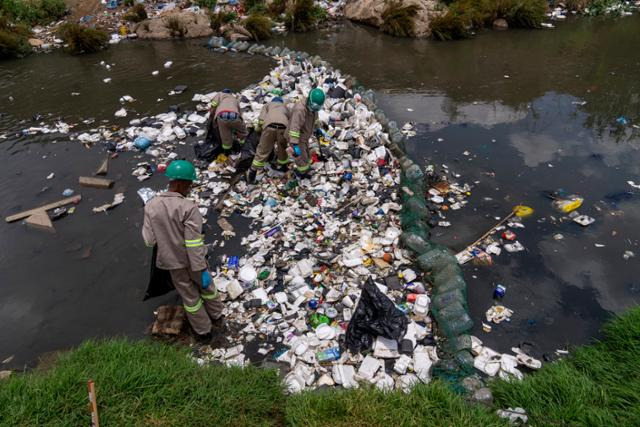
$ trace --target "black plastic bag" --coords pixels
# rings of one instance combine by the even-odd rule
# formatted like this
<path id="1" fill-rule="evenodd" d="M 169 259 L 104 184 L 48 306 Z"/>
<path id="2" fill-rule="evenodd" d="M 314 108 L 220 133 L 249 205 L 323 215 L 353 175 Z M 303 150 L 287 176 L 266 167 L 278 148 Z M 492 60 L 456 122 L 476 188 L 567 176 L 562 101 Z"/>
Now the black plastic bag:
<path id="1" fill-rule="evenodd" d="M 207 132 L 205 140 L 203 144 L 195 144 L 194 147 L 195 154 L 198 159 L 210 162 L 216 159 L 218 155 L 222 152 L 222 145 L 218 127 L 216 126 L 214 121 L 210 118 L 207 124 Z"/>
<path id="2" fill-rule="evenodd" d="M 156 266 L 157 254 L 157 244 L 153 249 L 149 284 L 148 285 L 143 301 L 155 297 L 164 295 L 175 289 L 171 278 L 170 271 L 160 269 Z"/>
<path id="3" fill-rule="evenodd" d="M 408 320 L 404 313 L 395 306 L 394 302 L 381 292 L 369 276 L 364 286 L 360 299 L 348 326 L 345 339 L 346 346 L 352 352 L 357 353 L 371 349 L 376 338 L 380 336 L 398 341 L 403 338 L 407 331 Z"/>
<path id="4" fill-rule="evenodd" d="M 262 133 L 251 130 L 245 139 L 245 143 L 242 145 L 241 149 L 240 156 L 235 165 L 236 173 L 241 173 L 245 171 L 250 167 L 256 152 L 259 141 Z"/>

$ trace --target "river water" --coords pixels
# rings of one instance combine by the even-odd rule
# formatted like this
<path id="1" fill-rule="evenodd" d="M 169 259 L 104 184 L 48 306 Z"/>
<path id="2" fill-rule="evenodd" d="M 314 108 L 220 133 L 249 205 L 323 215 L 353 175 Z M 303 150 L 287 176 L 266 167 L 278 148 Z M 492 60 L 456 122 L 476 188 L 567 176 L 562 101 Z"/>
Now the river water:
<path id="1" fill-rule="evenodd" d="M 581 19 L 559 25 L 556 30 L 487 32 L 473 40 L 445 43 L 391 38 L 365 27 L 345 23 L 339 30 L 288 36 L 271 42 L 319 55 L 377 92 L 379 106 L 398 123 L 415 122 L 418 134 L 406 143 L 410 156 L 424 164 L 446 165 L 461 175 L 460 180 L 475 184 L 467 208 L 446 215 L 453 227 L 434 229 L 434 239 L 458 251 L 484 233 L 516 204 L 525 203 L 536 210 L 517 237 L 528 250 L 499 256 L 492 267 L 464 266 L 475 334 L 500 352 L 525 341 L 533 344 L 536 356 L 592 339 L 606 318 L 637 303 L 640 296 L 640 196 L 626 181 L 640 182 L 640 137 L 631 124 L 640 124 L 640 25 L 640 15 L 617 20 Z M 61 53 L 33 56 L 21 61 L 0 63 L 0 134 L 8 137 L 0 142 L 2 217 L 59 198 L 66 187 L 80 190 L 76 183 L 78 175 L 90 175 L 104 157 L 103 148 L 86 149 L 76 142 L 64 142 L 60 136 L 17 137 L 15 132 L 38 123 L 32 116 L 39 113 L 47 123 L 59 116 L 86 129 L 112 118 L 120 96 L 129 94 L 138 100 L 132 106 L 140 115 L 164 112 L 171 104 L 189 108 L 191 95 L 227 87 L 237 90 L 260 79 L 272 64 L 267 58 L 214 54 L 202 47 L 203 41 L 122 44 L 104 53 L 72 58 Z M 150 257 L 139 236 L 142 206 L 135 192 L 140 186 L 163 187 L 163 177 L 155 176 L 141 185 L 129 173 L 139 159 L 127 152 L 111 162 L 109 177 L 117 180 L 116 190 L 125 192 L 126 202 L 105 215 L 93 215 L 90 208 L 111 200 L 114 191 L 82 189 L 83 200 L 74 214 L 56 223 L 55 235 L 29 229 L 21 223 L 0 223 L 0 361 L 13 354 L 12 368 L 34 363 L 40 353 L 72 347 L 86 338 L 117 335 L 142 336 L 159 303 L 176 301 L 175 295 L 143 303 Z M 543 193 L 560 189 L 585 196 L 581 212 L 597 219 L 587 229 L 571 222 L 555 223 L 551 216 L 559 217 Z M 490 334 L 481 331 L 480 326 L 497 282 L 508 288 L 503 303 L 515 312 L 511 323 L 495 326 Z M 186 94 L 168 97 L 167 92 L 180 83 L 190 86 Z M 630 126 L 615 125 L 619 116 L 630 118 Z M 639 257 L 623 260 L 626 250 L 634 251 Z M 100 61 L 115 64 L 110 71 L 99 65 Z M 175 62 L 168 70 L 161 66 L 167 59 Z"/>

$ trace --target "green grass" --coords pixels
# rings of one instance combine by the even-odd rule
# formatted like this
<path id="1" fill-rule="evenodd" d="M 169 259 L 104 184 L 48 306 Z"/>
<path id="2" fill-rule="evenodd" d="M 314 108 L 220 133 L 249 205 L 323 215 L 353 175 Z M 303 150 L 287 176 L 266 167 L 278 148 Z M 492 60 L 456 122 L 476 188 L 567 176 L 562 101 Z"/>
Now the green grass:
<path id="1" fill-rule="evenodd" d="M 279 419 L 282 392 L 275 372 L 253 368 L 244 370 L 215 367 L 200 368 L 187 357 L 187 351 L 160 343 L 111 340 L 103 342 L 87 342 L 74 351 L 62 356 L 53 369 L 12 378 L 0 386 L 0 425 L 25 426 L 75 426 L 88 425 L 86 381 L 92 378 L 95 382 L 101 424 L 106 426 L 147 425 L 193 426 L 200 425 L 255 425 Z"/>
<path id="2" fill-rule="evenodd" d="M 533 426 L 640 426 L 640 307 L 606 325 L 602 341 L 577 349 L 568 359 L 546 365 L 538 372 L 526 376 L 524 381 L 511 383 L 495 380 L 489 384 L 494 392 L 495 407 L 491 408 L 470 404 L 439 381 L 415 387 L 409 395 L 399 392 L 383 393 L 374 389 L 312 391 L 286 397 L 276 371 L 251 367 L 243 369 L 216 366 L 198 367 L 188 356 L 190 350 L 157 342 L 116 339 L 97 342 L 90 341 L 61 356 L 52 366 L 21 375 L 17 374 L 0 383 L 0 426 L 72 426 L 88 424 L 86 385 L 88 379 L 95 380 L 100 416 L 103 425 L 163 426 L 216 425 L 403 426 L 494 426 L 507 424 L 495 415 L 495 409 L 517 406 L 525 407 Z"/>
<path id="3" fill-rule="evenodd" d="M 636 426 L 640 424 L 640 308 L 634 308 L 625 315 L 609 323 L 603 328 L 604 338 L 601 342 L 579 348 L 567 360 L 547 365 L 533 375 L 526 376 L 524 381 L 517 383 L 495 382 L 492 386 L 496 403 L 502 406 L 520 406 L 526 408 L 534 425 L 547 425 Z"/>
<path id="4" fill-rule="evenodd" d="M 63 0 L 0 0 L 0 16 L 4 16 L 13 21 L 29 25 L 41 25 L 48 24 L 63 17 L 66 10 L 66 6 Z"/>
<path id="5" fill-rule="evenodd" d="M 367 388 L 351 390 L 308 392 L 292 396 L 288 399 L 285 416 L 288 425 L 335 426 L 486 426 L 508 425 L 499 419 L 487 408 L 466 403 L 462 397 L 454 394 L 441 382 L 435 381 L 427 385 L 416 386 L 409 395 L 401 392 L 384 393 L 374 389 Z"/>

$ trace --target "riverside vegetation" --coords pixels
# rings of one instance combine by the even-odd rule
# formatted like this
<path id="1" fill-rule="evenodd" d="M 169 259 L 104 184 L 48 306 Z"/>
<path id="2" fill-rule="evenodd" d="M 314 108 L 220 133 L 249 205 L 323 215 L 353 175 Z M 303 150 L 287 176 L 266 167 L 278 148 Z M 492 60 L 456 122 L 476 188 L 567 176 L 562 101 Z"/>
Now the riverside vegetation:
<path id="1" fill-rule="evenodd" d="M 286 397 L 276 371 L 252 367 L 242 369 L 219 366 L 198 367 L 190 358 L 188 349 L 151 341 L 131 341 L 124 339 L 89 341 L 72 351 L 61 354 L 53 364 L 0 382 L 0 425 L 83 425 L 89 417 L 86 407 L 86 380 L 95 380 L 101 420 L 105 425 L 201 425 L 213 423 L 227 425 L 416 425 L 424 426 L 447 425 L 509 425 L 495 414 L 495 409 L 520 406 L 527 410 L 531 425 L 601 425 L 636 426 L 640 423 L 640 309 L 636 308 L 604 325 L 602 340 L 574 350 L 568 358 L 546 365 L 520 382 L 490 381 L 489 385 L 494 393 L 493 407 L 471 404 L 439 380 L 417 386 L 407 395 L 398 391 L 387 393 L 367 388 L 352 390 L 319 390 Z"/>

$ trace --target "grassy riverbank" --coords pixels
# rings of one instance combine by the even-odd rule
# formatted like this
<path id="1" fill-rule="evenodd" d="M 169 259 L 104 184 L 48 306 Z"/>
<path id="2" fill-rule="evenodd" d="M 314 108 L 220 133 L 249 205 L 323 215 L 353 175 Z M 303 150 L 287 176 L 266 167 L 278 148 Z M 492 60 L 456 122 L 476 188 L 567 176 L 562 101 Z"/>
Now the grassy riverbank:
<path id="1" fill-rule="evenodd" d="M 87 342 L 74 351 L 62 355 L 53 366 L 22 375 L 15 375 L 0 384 L 0 425 L 84 425 L 88 423 L 86 380 L 91 378 L 95 380 L 101 420 L 104 425 L 368 425 L 505 425 L 494 414 L 494 409 L 469 404 L 438 382 L 417 387 L 408 395 L 396 392 L 385 394 L 371 390 L 331 391 L 312 392 L 286 397 L 275 372 L 258 368 L 234 369 L 219 367 L 198 368 L 187 356 L 189 350 L 149 341 L 132 342 L 119 339 L 100 342 Z M 495 395 L 496 407 L 523 406 L 529 414 L 532 425 L 640 425 L 640 307 L 606 325 L 604 341 L 576 350 L 568 360 L 548 365 L 519 383 L 492 382 L 491 386 Z"/>

